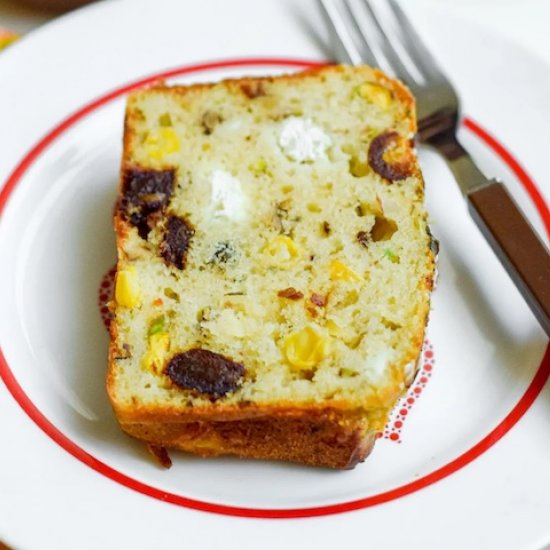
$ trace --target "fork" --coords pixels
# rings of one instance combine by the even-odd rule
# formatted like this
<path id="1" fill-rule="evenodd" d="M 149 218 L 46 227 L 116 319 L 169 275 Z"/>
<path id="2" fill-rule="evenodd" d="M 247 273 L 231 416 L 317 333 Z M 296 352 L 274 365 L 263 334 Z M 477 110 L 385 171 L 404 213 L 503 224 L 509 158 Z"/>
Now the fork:
<path id="1" fill-rule="evenodd" d="M 319 0 L 333 32 L 344 54 L 340 61 L 358 65 L 364 63 L 375 66 L 384 65 L 387 70 L 406 84 L 416 98 L 419 141 L 436 149 L 447 162 L 466 200 L 470 214 L 545 331 L 550 337 L 550 254 L 502 183 L 495 179 L 486 177 L 458 141 L 457 130 L 460 124 L 460 102 L 456 91 L 408 19 L 396 0 L 386 0 L 385 8 L 388 14 L 384 19 L 369 0 Z M 388 22 L 391 17 L 400 41 L 390 38 Z M 367 32 L 361 21 L 368 22 L 373 32 Z"/>

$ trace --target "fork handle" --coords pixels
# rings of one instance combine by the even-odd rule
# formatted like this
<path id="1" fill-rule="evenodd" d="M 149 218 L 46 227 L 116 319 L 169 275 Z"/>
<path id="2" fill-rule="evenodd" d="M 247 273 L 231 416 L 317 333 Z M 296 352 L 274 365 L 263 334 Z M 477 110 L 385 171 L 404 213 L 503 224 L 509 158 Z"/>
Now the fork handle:
<path id="1" fill-rule="evenodd" d="M 491 179 L 488 183 L 467 193 L 468 208 L 474 220 L 504 267 L 521 293 L 545 332 L 550 336 L 550 253 L 538 236 L 502 183 Z"/>

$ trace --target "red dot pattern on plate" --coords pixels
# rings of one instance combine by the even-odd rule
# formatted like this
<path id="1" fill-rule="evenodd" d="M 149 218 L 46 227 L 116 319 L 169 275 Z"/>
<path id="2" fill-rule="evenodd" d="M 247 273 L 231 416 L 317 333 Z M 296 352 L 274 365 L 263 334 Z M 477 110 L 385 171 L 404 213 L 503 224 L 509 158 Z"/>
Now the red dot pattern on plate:
<path id="1" fill-rule="evenodd" d="M 408 390 L 407 394 L 400 400 L 392 412 L 384 430 L 379 436 L 394 442 L 401 443 L 401 433 L 406 419 L 409 415 L 412 408 L 421 396 L 433 373 L 434 361 L 435 363 L 433 348 L 432 344 L 427 340 L 425 340 L 420 360 L 420 366 L 413 383 Z"/>
<path id="2" fill-rule="evenodd" d="M 114 296 L 114 283 L 116 272 L 116 264 L 103 276 L 98 289 L 98 306 L 103 323 L 107 330 L 109 329 L 112 318 L 112 314 L 109 309 L 108 304 Z"/>

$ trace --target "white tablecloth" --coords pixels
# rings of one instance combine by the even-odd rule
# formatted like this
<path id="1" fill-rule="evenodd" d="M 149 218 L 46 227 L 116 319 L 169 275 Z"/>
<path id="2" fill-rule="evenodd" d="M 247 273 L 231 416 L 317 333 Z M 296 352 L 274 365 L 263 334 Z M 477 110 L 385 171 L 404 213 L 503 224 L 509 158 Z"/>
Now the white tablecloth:
<path id="1" fill-rule="evenodd" d="M 451 12 L 459 14 L 500 32 L 550 61 L 550 0 L 401 0 L 405 5 L 424 4 L 443 5 Z M 27 7 L 18 0 L 0 0 L 0 27 L 4 27 L 20 33 L 26 33 L 54 18 L 56 14 L 45 11 Z"/>

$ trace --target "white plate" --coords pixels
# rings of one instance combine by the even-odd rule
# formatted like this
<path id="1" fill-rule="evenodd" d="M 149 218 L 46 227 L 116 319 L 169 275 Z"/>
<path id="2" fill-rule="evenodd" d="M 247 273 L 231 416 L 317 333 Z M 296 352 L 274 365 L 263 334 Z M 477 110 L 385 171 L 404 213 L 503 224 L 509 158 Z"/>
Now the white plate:
<path id="1" fill-rule="evenodd" d="M 548 386 L 542 390 L 550 371 L 546 338 L 471 221 L 456 186 L 439 157 L 421 150 L 434 233 L 441 240 L 440 279 L 434 298 L 421 376 L 398 408 L 369 461 L 350 472 L 331 472 L 282 464 L 225 459 L 203 460 L 173 452 L 174 466 L 170 471 L 159 470 L 148 458 L 141 445 L 121 435 L 104 392 L 107 338 L 97 303 L 109 289 L 100 287 L 115 259 L 111 217 L 119 162 L 124 96 L 129 89 L 161 77 L 175 83 L 217 79 L 228 76 L 289 71 L 326 58 L 324 27 L 313 2 L 178 2 L 134 0 L 99 4 L 60 20 L 30 36 L 0 58 L 0 180 L 5 186 L 0 199 L 3 209 L 0 230 L 0 324 L 1 336 L 0 439 L 4 444 L 0 472 L 0 539 L 21 548 L 169 548 L 176 544 L 251 548 L 306 547 L 328 548 L 360 540 L 374 548 L 410 548 L 421 542 L 424 548 L 537 548 L 550 539 L 550 423 Z M 489 174 L 502 177 L 541 235 L 550 229 L 544 120 L 550 120 L 548 67 L 498 37 L 486 35 L 477 28 L 426 9 L 414 17 L 461 90 L 468 118 L 462 132 L 465 143 Z"/>

